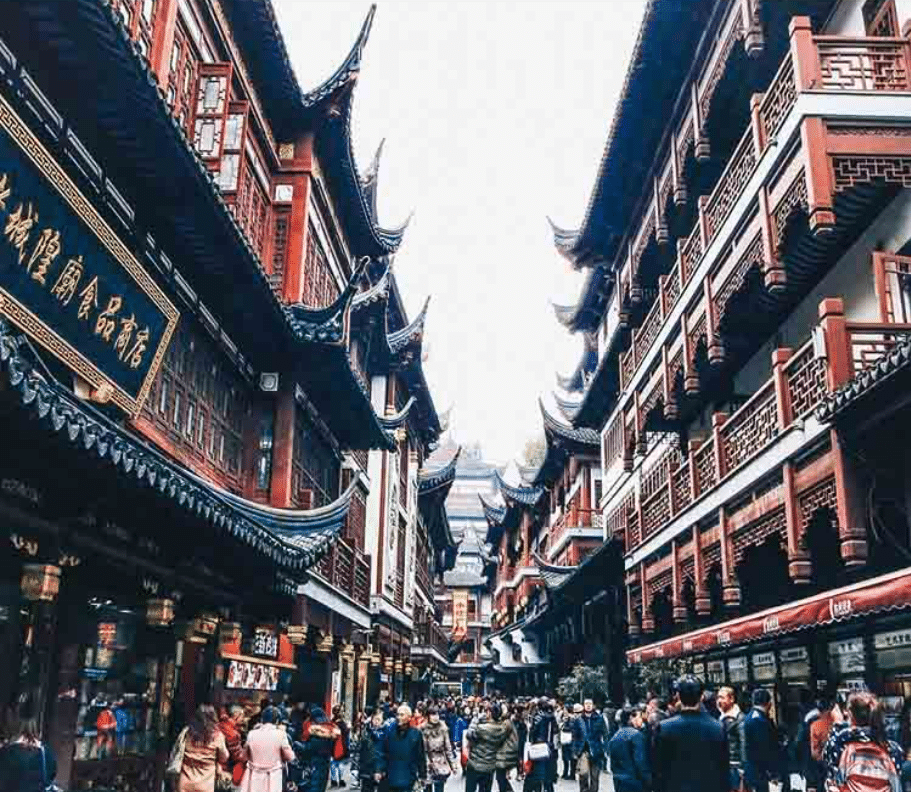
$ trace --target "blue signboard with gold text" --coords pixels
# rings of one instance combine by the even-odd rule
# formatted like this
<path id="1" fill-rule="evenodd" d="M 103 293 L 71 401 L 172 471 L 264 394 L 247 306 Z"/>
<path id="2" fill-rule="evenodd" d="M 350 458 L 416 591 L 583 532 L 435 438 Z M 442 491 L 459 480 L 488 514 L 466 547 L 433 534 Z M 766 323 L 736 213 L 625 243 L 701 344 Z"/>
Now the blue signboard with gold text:
<path id="1" fill-rule="evenodd" d="M 0 311 L 45 349 L 58 358 L 91 386 L 98 401 L 110 401 L 134 416 L 142 407 L 177 323 L 179 312 L 50 154 L 5 101 L 0 96 Z"/>

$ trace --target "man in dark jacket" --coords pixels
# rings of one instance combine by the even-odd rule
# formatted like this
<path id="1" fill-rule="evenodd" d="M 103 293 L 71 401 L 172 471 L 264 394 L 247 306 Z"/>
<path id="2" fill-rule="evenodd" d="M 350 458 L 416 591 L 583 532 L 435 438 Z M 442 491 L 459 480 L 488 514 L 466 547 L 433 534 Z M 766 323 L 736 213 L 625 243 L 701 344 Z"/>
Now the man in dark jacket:
<path id="1" fill-rule="evenodd" d="M 387 736 L 387 732 L 384 726 L 382 709 L 377 708 L 372 714 L 369 720 L 363 726 L 357 748 L 358 772 L 362 792 L 374 792 L 378 787 L 381 780 L 385 764 L 383 753 L 384 746 Z"/>
<path id="2" fill-rule="evenodd" d="M 677 687 L 680 703 L 679 714 L 659 723 L 656 730 L 653 767 L 655 792 L 729 792 L 729 764 L 727 740 L 722 726 L 701 709 L 703 686 L 698 678 L 688 675 L 678 680 Z"/>
<path id="3" fill-rule="evenodd" d="M 730 790 L 736 790 L 740 789 L 741 771 L 741 751 L 740 728 L 743 718 L 743 714 L 736 702 L 736 697 L 734 689 L 726 686 L 719 689 L 716 701 L 720 713 L 719 720 L 727 735 L 731 773 Z"/>
<path id="4" fill-rule="evenodd" d="M 752 693 L 752 708 L 749 714 L 745 716 L 740 726 L 742 759 L 745 783 L 751 792 L 768 792 L 770 779 L 780 774 L 780 755 L 775 726 L 770 717 L 771 703 L 771 694 L 767 689 L 759 688 Z"/>
<path id="5" fill-rule="evenodd" d="M 650 792 L 652 780 L 648 754 L 648 740 L 643 730 L 644 724 L 644 714 L 638 707 L 620 711 L 620 726 L 608 743 L 607 754 L 610 758 L 613 783 L 615 792 Z"/>
<path id="6" fill-rule="evenodd" d="M 598 792 L 600 773 L 604 765 L 607 730 L 604 720 L 594 708 L 593 699 L 585 699 L 582 712 L 574 721 L 572 727 L 572 752 L 577 765 L 579 776 L 580 792 Z"/>
<path id="7" fill-rule="evenodd" d="M 396 712 L 396 728 L 387 731 L 383 746 L 382 769 L 379 775 L 385 775 L 389 792 L 412 792 L 417 780 L 426 778 L 427 772 L 423 736 L 418 730 L 410 726 L 412 711 L 409 706 L 402 704 Z"/>

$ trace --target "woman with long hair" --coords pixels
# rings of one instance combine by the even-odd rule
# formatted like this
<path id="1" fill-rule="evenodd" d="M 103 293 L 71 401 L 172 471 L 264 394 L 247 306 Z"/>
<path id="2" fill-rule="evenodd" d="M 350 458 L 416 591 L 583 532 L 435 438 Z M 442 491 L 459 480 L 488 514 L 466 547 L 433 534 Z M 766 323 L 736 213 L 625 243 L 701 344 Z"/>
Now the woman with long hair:
<path id="1" fill-rule="evenodd" d="M 214 792 L 217 769 L 217 765 L 226 763 L 229 757 L 224 735 L 218 727 L 218 719 L 216 711 L 212 705 L 200 704 L 187 727 L 183 760 L 177 786 L 178 792 Z"/>
<path id="2" fill-rule="evenodd" d="M 0 750 L 0 792 L 43 792 L 56 776 L 56 761 L 49 747 L 41 741 L 37 720 L 32 717 L 20 717 L 12 723 L 9 730 L 9 740 Z"/>
<path id="3" fill-rule="evenodd" d="M 876 696 L 868 692 L 852 693 L 847 702 L 848 724 L 835 724 L 824 750 L 824 758 L 828 777 L 840 784 L 846 784 L 845 776 L 850 774 L 854 754 L 862 754 L 861 758 L 870 766 L 878 764 L 884 773 L 894 774 L 896 784 L 904 759 L 901 747 L 887 738 L 882 707 Z"/>

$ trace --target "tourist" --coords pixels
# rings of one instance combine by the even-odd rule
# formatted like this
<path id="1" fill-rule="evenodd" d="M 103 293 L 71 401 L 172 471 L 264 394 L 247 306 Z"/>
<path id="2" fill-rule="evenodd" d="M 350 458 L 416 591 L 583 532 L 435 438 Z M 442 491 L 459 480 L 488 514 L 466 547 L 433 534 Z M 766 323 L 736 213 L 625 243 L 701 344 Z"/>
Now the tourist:
<path id="1" fill-rule="evenodd" d="M 420 729 L 423 737 L 428 772 L 433 788 L 433 792 L 443 792 L 446 782 L 450 776 L 457 773 L 457 767 L 452 744 L 447 726 L 441 719 L 437 707 L 432 706 L 427 709 L 427 720 Z"/>
<path id="2" fill-rule="evenodd" d="M 604 766 L 607 732 L 603 717 L 595 710 L 592 698 L 586 698 L 572 725 L 572 749 L 573 759 L 578 769 L 579 776 L 580 792 L 598 792 L 600 775 Z"/>
<path id="3" fill-rule="evenodd" d="M 509 772 L 517 765 L 519 758 L 519 735 L 514 721 L 506 705 L 500 705 L 501 709 L 497 719 L 508 725 L 507 737 L 497 751 L 495 777 L 497 782 L 498 792 L 512 792 L 512 787 L 509 781 Z"/>
<path id="4" fill-rule="evenodd" d="M 329 770 L 337 742 L 341 736 L 340 730 L 327 716 L 321 708 L 314 707 L 310 709 L 308 720 L 304 724 L 302 731 L 306 737 L 300 742 L 296 742 L 293 746 L 297 758 L 308 770 L 299 781 L 299 788 L 308 792 L 325 792 L 329 779 Z"/>
<path id="5" fill-rule="evenodd" d="M 679 679 L 676 686 L 679 697 L 679 713 L 673 717 L 660 721 L 655 728 L 654 758 L 652 763 L 654 792 L 729 792 L 730 777 L 727 740 L 723 727 L 703 710 L 701 703 L 703 686 L 698 678 L 688 675 Z"/>
<path id="6" fill-rule="evenodd" d="M 652 784 L 648 741 L 644 730 L 644 713 L 639 707 L 622 709 L 619 714 L 620 718 L 619 727 L 609 741 L 607 751 L 610 761 L 614 792 L 649 792 Z"/>
<path id="7" fill-rule="evenodd" d="M 560 743 L 560 755 L 563 767 L 561 776 L 563 780 L 574 780 L 576 773 L 576 761 L 573 756 L 572 744 L 573 740 L 573 725 L 576 719 L 581 715 L 582 705 L 573 705 L 567 702 L 565 706 L 558 707 L 555 713 L 555 717 L 560 727 L 559 739 Z"/>
<path id="8" fill-rule="evenodd" d="M 374 792 L 382 780 L 384 766 L 383 751 L 386 734 L 382 709 L 378 706 L 370 716 L 369 720 L 364 723 L 359 735 L 355 757 L 357 772 L 362 792 Z"/>
<path id="9" fill-rule="evenodd" d="M 391 792 L 412 792 L 417 781 L 426 779 L 427 771 L 423 737 L 419 731 L 410 726 L 410 722 L 413 714 L 409 705 L 403 704 L 396 711 L 396 723 L 394 728 L 387 730 L 383 748 L 384 769 L 386 778 L 386 787 Z"/>
<path id="10" fill-rule="evenodd" d="M 56 776 L 57 766 L 53 752 L 41 740 L 37 719 L 30 717 L 17 719 L 9 731 L 9 740 L 0 750 L 0 792 L 45 792 Z"/>
<path id="11" fill-rule="evenodd" d="M 733 688 L 725 686 L 719 689 L 716 698 L 716 702 L 719 712 L 719 721 L 724 729 L 728 743 L 728 749 L 730 769 L 730 790 L 740 790 L 742 774 L 741 749 L 741 734 L 740 727 L 744 716 L 736 700 L 736 694 Z"/>
<path id="12" fill-rule="evenodd" d="M 229 756 L 224 735 L 218 727 L 218 720 L 215 708 L 207 704 L 200 704 L 183 734 L 183 755 L 177 783 L 177 792 L 213 792 L 216 779 L 217 765 L 227 763 Z"/>
<path id="13" fill-rule="evenodd" d="M 336 705 L 333 709 L 333 721 L 340 731 L 340 750 L 336 748 L 330 764 L 330 786 L 334 788 L 347 786 L 343 778 L 344 770 L 344 764 L 350 754 L 350 729 L 343 715 L 341 706 Z"/>
<path id="14" fill-rule="evenodd" d="M 526 708 L 517 702 L 512 709 L 512 715 L 513 725 L 516 730 L 517 736 L 517 780 L 523 780 L 525 776 L 524 769 L 524 756 L 528 733 L 528 722 L 526 716 Z"/>
<path id="15" fill-rule="evenodd" d="M 770 716 L 772 699 L 769 690 L 759 687 L 752 694 L 752 709 L 743 719 L 740 725 L 741 748 L 743 764 L 743 779 L 750 792 L 768 792 L 770 781 L 781 775 L 781 758 L 776 727 Z"/>
<path id="16" fill-rule="evenodd" d="M 497 767 L 497 753 L 514 729 L 508 720 L 504 720 L 502 710 L 499 704 L 493 704 L 489 711 L 489 717 L 476 719 L 465 733 L 464 739 L 468 741 L 470 748 L 465 771 L 465 792 L 490 792 L 495 771 Z"/>
<path id="17" fill-rule="evenodd" d="M 245 748 L 246 766 L 240 786 L 241 792 L 282 792 L 284 765 L 296 759 L 286 730 L 280 726 L 281 711 L 273 706 L 265 709 L 260 716 L 260 723 L 248 734 Z"/>
<path id="18" fill-rule="evenodd" d="M 242 779 L 246 765 L 246 754 L 244 750 L 244 737 L 243 728 L 246 721 L 246 712 L 243 706 L 239 704 L 232 704 L 223 710 L 219 718 L 218 728 L 224 736 L 229 757 L 225 767 L 227 772 L 231 777 L 233 786 L 239 785 Z"/>
<path id="19" fill-rule="evenodd" d="M 467 706 L 462 709 L 461 714 L 456 719 L 453 729 L 453 743 L 457 750 L 461 751 L 462 747 L 464 733 L 467 729 L 471 721 L 471 713 Z"/>
<path id="20" fill-rule="evenodd" d="M 530 760 L 531 768 L 526 774 L 525 785 L 526 792 L 550 792 L 556 780 L 556 753 L 554 747 L 558 731 L 558 727 L 554 716 L 552 704 L 547 698 L 543 697 L 537 701 L 529 730 L 527 746 L 526 750 Z"/>
<path id="21" fill-rule="evenodd" d="M 882 708 L 877 698 L 869 692 L 857 692 L 850 695 L 847 704 L 848 723 L 834 723 L 831 734 L 823 752 L 828 777 L 839 790 L 863 789 L 864 780 L 860 776 L 879 779 L 881 789 L 900 789 L 900 775 L 905 758 L 901 749 L 896 743 L 887 739 Z"/>

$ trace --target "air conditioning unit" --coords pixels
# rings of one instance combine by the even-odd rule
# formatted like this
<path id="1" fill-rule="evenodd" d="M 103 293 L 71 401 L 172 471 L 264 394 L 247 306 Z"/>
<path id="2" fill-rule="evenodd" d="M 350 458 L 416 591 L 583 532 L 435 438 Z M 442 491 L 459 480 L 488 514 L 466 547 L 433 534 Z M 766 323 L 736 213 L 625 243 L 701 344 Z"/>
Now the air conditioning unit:
<path id="1" fill-rule="evenodd" d="M 260 374 L 259 381 L 259 386 L 261 391 L 271 393 L 277 392 L 279 388 L 279 374 L 276 372 L 264 372 Z"/>

